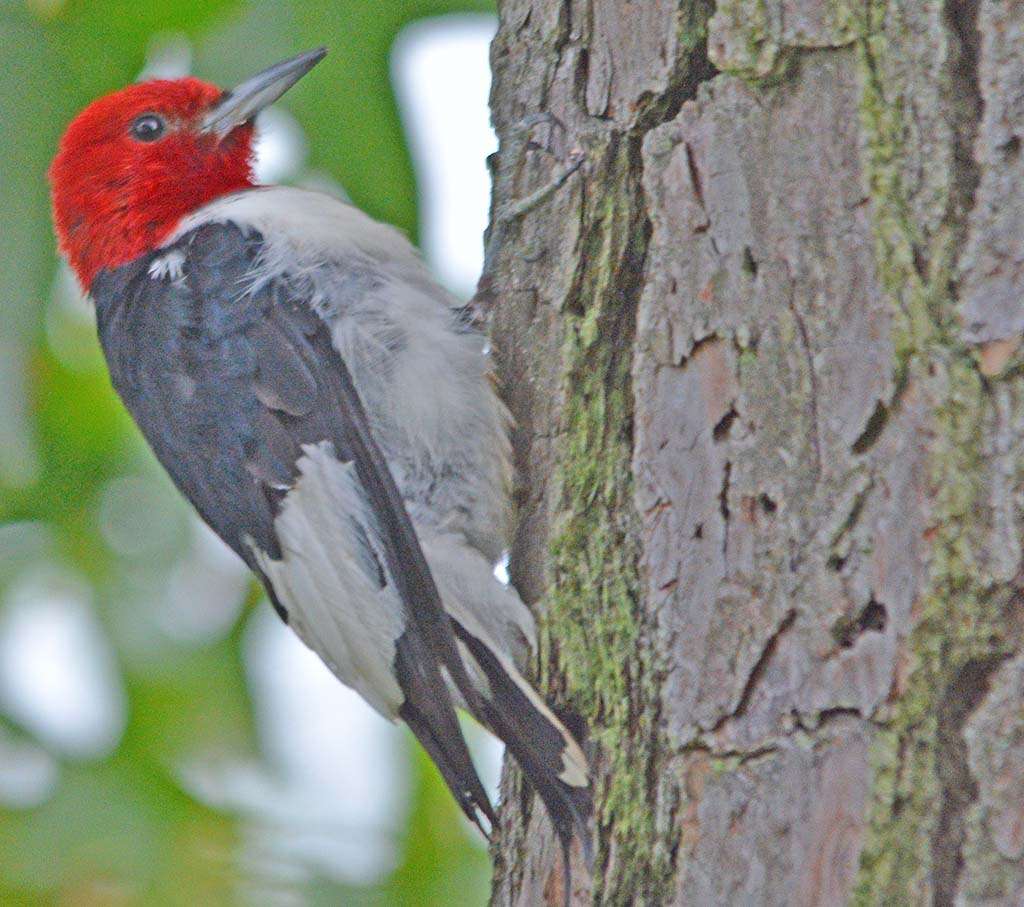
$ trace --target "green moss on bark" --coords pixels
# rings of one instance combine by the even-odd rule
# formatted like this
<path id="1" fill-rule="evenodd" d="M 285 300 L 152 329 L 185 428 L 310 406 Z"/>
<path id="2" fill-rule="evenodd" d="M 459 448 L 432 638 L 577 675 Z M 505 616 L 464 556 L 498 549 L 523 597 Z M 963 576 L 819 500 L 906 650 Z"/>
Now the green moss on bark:
<path id="1" fill-rule="evenodd" d="M 944 849 L 947 843 L 936 839 L 945 796 L 939 762 L 943 755 L 942 705 L 947 698 L 964 694 L 957 687 L 961 673 L 968 664 L 1001 657 L 1003 644 L 998 593 L 987 582 L 977 554 L 985 527 L 980 522 L 984 512 L 983 459 L 979 447 L 987 404 L 980 376 L 968 359 L 956 357 L 945 375 L 947 395 L 936 411 L 930 485 L 935 494 L 929 587 L 919 603 L 919 616 L 907 647 L 911 663 L 906 683 L 877 742 L 873 758 L 876 775 L 868 835 L 863 848 L 856 902 L 860 904 L 919 904 L 922 892 L 927 890 L 937 848 Z"/>
<path id="2" fill-rule="evenodd" d="M 788 61 L 794 51 L 849 45 L 859 33 L 857 21 L 865 15 L 856 0 L 823 0 L 821 14 L 821 25 L 812 35 L 786 28 L 784 15 L 777 0 L 770 4 L 765 0 L 718 0 L 712 26 L 719 39 L 712 43 L 711 52 L 713 61 L 721 70 L 763 87 L 776 83 L 783 79 L 788 69 Z"/>
<path id="3" fill-rule="evenodd" d="M 949 798 L 942 764 L 949 759 L 950 740 L 963 735 L 959 726 L 945 726 L 943 705 L 950 697 L 963 696 L 964 670 L 971 664 L 997 664 L 1004 647 L 998 601 L 1000 591 L 986 575 L 982 562 L 989 515 L 982 444 L 991 410 L 988 392 L 956 330 L 954 272 L 959 239 L 965 229 L 953 202 L 958 176 L 949 164 L 947 216 L 929 231 L 916 211 L 903 174 L 910 157 L 907 146 L 910 86 L 885 83 L 887 54 L 899 53 L 885 29 L 888 5 L 876 0 L 865 8 L 859 45 L 862 79 L 863 164 L 873 209 L 878 277 L 894 308 L 895 372 L 899 384 L 905 375 L 935 404 L 930 430 L 929 494 L 931 506 L 928 584 L 916 605 L 914 630 L 904 644 L 909 661 L 905 684 L 899 691 L 873 749 L 874 785 L 854 902 L 861 904 L 917 904 L 936 896 L 935 868 L 941 861 L 956 863 L 961 839 L 942 823 L 943 803 Z"/>
<path id="4" fill-rule="evenodd" d="M 576 279 L 564 306 L 561 355 L 564 405 L 551 483 L 553 510 L 558 516 L 551 532 L 552 581 L 541 635 L 542 661 L 549 668 L 548 684 L 563 678 L 570 696 L 588 722 L 599 751 L 595 797 L 598 839 L 594 884 L 594 903 L 663 903 L 669 898 L 673 880 L 674 829 L 659 824 L 655 803 L 666 780 L 660 763 L 667 749 L 660 723 L 662 671 L 653 637 L 654 616 L 645 611 L 642 592 L 640 527 L 633 496 L 633 343 L 650 227 L 644 207 L 641 148 L 645 132 L 672 117 L 701 80 L 713 75 L 706 53 L 707 24 L 715 6 L 708 0 L 680 3 L 675 67 L 664 92 L 643 98 L 630 130 L 607 134 L 605 147 L 588 149 L 591 171 L 599 176 L 600 189 L 586 194 Z"/>
<path id="5" fill-rule="evenodd" d="M 718 0 L 713 25 L 727 30 L 733 35 L 742 34 L 742 40 L 713 49 L 716 65 L 721 69 L 744 78 L 765 78 L 774 70 L 781 51 L 780 46 L 771 33 L 766 0 Z"/>
<path id="6" fill-rule="evenodd" d="M 658 720 L 659 682 L 641 601 L 639 534 L 633 500 L 632 459 L 632 341 L 647 235 L 639 185 L 638 142 L 622 140 L 608 148 L 601 166 L 608 193 L 589 206 L 580 271 L 566 315 L 562 353 L 565 388 L 564 430 L 553 486 L 562 497 L 557 509 L 564 515 L 551 535 L 554 586 L 549 596 L 544 638 L 549 662 L 554 655 L 575 702 L 590 723 L 603 755 L 596 798 L 600 831 L 598 867 L 614 860 L 614 870 L 595 880 L 595 901 L 622 904 L 631 893 L 645 902 L 658 902 L 671 875 L 668 848 L 659 840 L 648 789 L 649 773 L 660 748 Z"/>

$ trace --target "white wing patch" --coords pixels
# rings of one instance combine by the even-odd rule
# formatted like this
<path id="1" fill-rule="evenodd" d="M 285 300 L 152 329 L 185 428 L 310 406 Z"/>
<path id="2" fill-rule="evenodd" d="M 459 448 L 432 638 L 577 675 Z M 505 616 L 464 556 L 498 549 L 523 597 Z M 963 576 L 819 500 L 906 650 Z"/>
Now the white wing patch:
<path id="1" fill-rule="evenodd" d="M 404 699 L 393 671 L 396 641 L 405 629 L 400 601 L 389 585 L 382 590 L 366 570 L 354 522 L 371 529 L 351 464 L 343 464 L 334 456 L 330 443 L 303 446 L 304 454 L 298 461 L 300 477 L 285 498 L 274 526 L 282 548 L 282 557 L 279 561 L 256 549 L 257 561 L 289 615 L 289 623 L 305 644 L 318 654 L 340 680 L 360 693 L 374 708 L 392 720 Z"/>

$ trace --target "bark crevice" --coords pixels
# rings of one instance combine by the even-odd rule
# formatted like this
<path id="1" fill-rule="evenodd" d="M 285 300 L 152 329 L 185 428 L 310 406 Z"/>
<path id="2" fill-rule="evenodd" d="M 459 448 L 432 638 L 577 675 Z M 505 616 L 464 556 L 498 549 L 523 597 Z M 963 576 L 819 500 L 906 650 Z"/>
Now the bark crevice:
<path id="1" fill-rule="evenodd" d="M 781 639 L 793 626 L 797 618 L 797 610 L 790 609 L 766 641 L 758 657 L 748 673 L 736 705 L 729 713 L 718 719 L 712 727 L 712 732 L 720 731 L 726 724 L 743 716 L 747 710 L 760 682 L 779 646 Z"/>
<path id="2" fill-rule="evenodd" d="M 989 691 L 991 678 L 1008 656 L 1003 653 L 967 661 L 958 671 L 943 694 L 938 710 L 936 773 L 940 783 L 941 805 L 931 842 L 933 907 L 952 907 L 957 901 L 960 878 L 964 866 L 963 847 L 966 834 L 965 813 L 978 798 L 978 785 L 970 770 L 964 727 Z"/>

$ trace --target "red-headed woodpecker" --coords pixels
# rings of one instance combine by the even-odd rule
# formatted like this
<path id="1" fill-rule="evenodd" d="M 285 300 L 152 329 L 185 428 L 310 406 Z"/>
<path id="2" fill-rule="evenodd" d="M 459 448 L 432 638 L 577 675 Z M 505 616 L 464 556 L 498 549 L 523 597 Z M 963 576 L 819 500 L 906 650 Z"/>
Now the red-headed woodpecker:
<path id="1" fill-rule="evenodd" d="M 429 753 L 464 811 L 475 823 L 496 818 L 468 755 L 454 709 L 461 704 L 505 743 L 545 803 L 564 849 L 575 833 L 589 853 L 587 825 L 591 804 L 587 762 L 578 744 L 517 669 L 535 642 L 534 619 L 515 591 L 494 579 L 493 565 L 507 545 L 510 469 L 509 416 L 492 389 L 484 341 L 400 233 L 327 194 L 253 183 L 253 119 L 325 56 L 320 49 L 280 63 L 227 92 L 193 78 L 139 83 L 92 102 L 67 128 L 50 170 L 54 217 L 61 250 L 95 305 L 99 335 L 114 386 L 172 479 L 204 519 L 261 579 L 278 613 L 337 676 L 389 719 L 404 719 Z"/>

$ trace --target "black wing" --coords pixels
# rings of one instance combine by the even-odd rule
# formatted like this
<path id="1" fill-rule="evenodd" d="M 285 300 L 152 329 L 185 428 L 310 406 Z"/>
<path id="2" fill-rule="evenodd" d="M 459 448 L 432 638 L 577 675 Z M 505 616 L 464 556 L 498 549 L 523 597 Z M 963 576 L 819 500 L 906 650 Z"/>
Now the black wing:
<path id="1" fill-rule="evenodd" d="M 205 224 L 158 254 L 176 256 L 183 272 L 180 279 L 150 277 L 153 254 L 98 276 L 91 289 L 97 308 L 99 332 L 114 385 L 165 468 L 206 522 L 263 578 L 277 609 L 288 617 L 255 560 L 253 545 L 276 560 L 282 555 L 273 520 L 294 482 L 303 445 L 330 442 L 338 459 L 354 467 L 360 490 L 377 525 L 360 529 L 372 533 L 375 543 L 364 546 L 381 585 L 392 583 L 403 604 L 405 630 L 396 641 L 395 673 L 405 699 L 399 711 L 432 757 L 467 816 L 478 824 L 480 811 L 494 824 L 496 818 L 470 759 L 441 670 L 445 669 L 471 707 L 480 703 L 456 648 L 455 636 L 390 470 L 372 435 L 348 368 L 332 344 L 328 326 L 292 289 L 285 277 L 253 285 L 253 273 L 263 239 L 229 224 Z"/>

